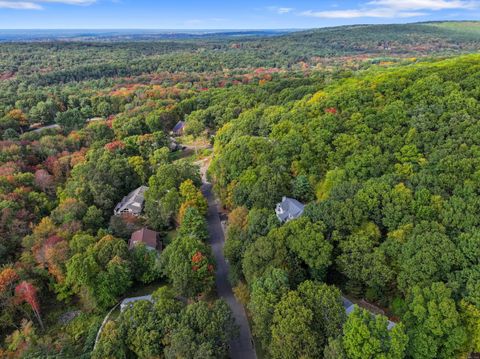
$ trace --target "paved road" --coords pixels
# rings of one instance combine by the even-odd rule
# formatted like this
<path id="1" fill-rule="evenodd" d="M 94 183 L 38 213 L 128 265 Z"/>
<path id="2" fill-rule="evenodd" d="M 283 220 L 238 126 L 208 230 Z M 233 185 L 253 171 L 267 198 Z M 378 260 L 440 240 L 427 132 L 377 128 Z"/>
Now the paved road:
<path id="1" fill-rule="evenodd" d="M 232 311 L 237 324 L 240 328 L 240 336 L 230 343 L 230 357 L 233 359 L 256 359 L 256 355 L 249 325 L 244 308 L 236 299 L 233 294 L 231 285 L 228 280 L 228 273 L 229 267 L 223 256 L 224 236 L 218 211 L 218 207 L 212 189 L 212 184 L 205 182 L 202 187 L 202 191 L 208 202 L 208 213 L 207 218 L 210 237 L 210 241 L 217 268 L 216 271 L 216 283 L 218 295 L 222 298 L 226 300 Z"/>

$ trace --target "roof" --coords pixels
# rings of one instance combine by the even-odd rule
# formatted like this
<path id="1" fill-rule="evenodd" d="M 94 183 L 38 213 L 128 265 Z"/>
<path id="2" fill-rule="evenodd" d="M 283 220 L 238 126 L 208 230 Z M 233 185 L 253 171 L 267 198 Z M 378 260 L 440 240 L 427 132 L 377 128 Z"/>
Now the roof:
<path id="1" fill-rule="evenodd" d="M 127 298 L 122 301 L 120 306 L 122 312 L 127 308 L 125 307 L 130 306 L 132 305 L 136 302 L 144 300 L 144 301 L 148 301 L 153 303 L 152 295 L 145 295 L 147 296 L 143 296 L 137 297 Z"/>
<path id="2" fill-rule="evenodd" d="M 303 213 L 305 206 L 297 200 L 292 198 L 283 197 L 282 201 L 277 206 L 277 216 L 281 222 L 300 217 Z"/>
<path id="3" fill-rule="evenodd" d="M 116 215 L 126 211 L 130 212 L 134 214 L 139 214 L 142 212 L 144 200 L 144 194 L 149 188 L 145 186 L 141 186 L 133 191 L 123 198 L 121 202 L 116 206 L 114 211 Z"/>
<path id="4" fill-rule="evenodd" d="M 353 304 L 350 300 L 345 297 L 342 297 L 342 302 L 343 306 L 345 309 L 347 316 L 351 314 L 354 311 L 356 304 Z M 388 321 L 387 329 L 390 330 L 397 324 L 389 320 Z M 370 313 L 372 316 L 376 316 L 376 314 L 371 312 Z"/>
<path id="5" fill-rule="evenodd" d="M 56 124 L 51 125 L 47 126 L 46 126 L 34 129 L 33 128 L 35 127 L 31 127 L 32 132 L 37 133 L 39 133 L 45 130 L 54 129 L 60 129 L 60 125 Z"/>
<path id="6" fill-rule="evenodd" d="M 158 233 L 152 230 L 146 228 L 142 228 L 132 234 L 129 243 L 129 248 L 131 249 L 136 245 L 139 243 L 144 243 L 146 247 L 152 248 L 153 249 L 157 249 L 158 243 Z"/>
<path id="7" fill-rule="evenodd" d="M 185 122 L 183 121 L 179 121 L 175 126 L 172 131 L 175 132 L 182 131 L 185 126 Z"/>

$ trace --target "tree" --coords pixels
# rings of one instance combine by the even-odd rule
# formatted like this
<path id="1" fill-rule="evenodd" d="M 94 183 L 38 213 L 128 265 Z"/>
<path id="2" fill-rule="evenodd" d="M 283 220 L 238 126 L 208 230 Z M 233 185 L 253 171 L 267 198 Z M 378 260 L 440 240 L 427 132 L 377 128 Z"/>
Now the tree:
<path id="1" fill-rule="evenodd" d="M 145 183 L 150 176 L 148 163 L 140 156 L 133 156 L 128 158 L 129 165 L 130 165 L 139 177 L 141 179 L 142 183 Z"/>
<path id="2" fill-rule="evenodd" d="M 200 212 L 197 207 L 188 207 L 185 212 L 182 222 L 178 230 L 178 235 L 182 237 L 185 236 L 191 236 L 200 239 L 201 241 L 205 241 L 208 239 L 208 235 L 207 224 L 205 219 Z"/>
<path id="3" fill-rule="evenodd" d="M 339 246 L 342 253 L 337 259 L 338 264 L 342 272 L 348 277 L 350 288 L 362 288 L 366 285 L 375 288 L 385 288 L 393 279 L 394 274 L 389 266 L 383 253 L 378 247 L 381 236 L 379 228 L 375 224 L 370 222 L 365 224 L 345 239 L 341 241 Z"/>
<path id="4" fill-rule="evenodd" d="M 281 228 L 271 231 L 266 237 L 261 237 L 247 246 L 242 263 L 244 277 L 250 286 L 256 278 L 261 276 L 272 268 L 277 268 L 282 269 L 287 273 L 291 283 L 300 283 L 305 276 L 296 258 L 289 252 L 286 240 L 285 232 Z"/>
<path id="5" fill-rule="evenodd" d="M 181 202 L 179 191 L 179 186 L 185 181 L 190 179 L 195 186 L 201 184 L 198 167 L 184 161 L 176 161 L 178 162 L 160 165 L 154 175 L 149 178 L 149 189 L 146 193 L 145 198 L 145 210 L 149 223 L 153 228 L 158 230 L 168 228 L 174 215 L 176 215 Z"/>
<path id="6" fill-rule="evenodd" d="M 272 358 L 284 359 L 305 358 L 317 358 L 321 356 L 321 350 L 316 340 L 316 336 L 313 327 L 313 312 L 309 309 L 305 307 L 303 301 L 297 292 L 291 291 L 284 295 L 275 308 L 271 330 L 271 335 L 272 339 L 269 349 Z"/>
<path id="7" fill-rule="evenodd" d="M 108 321 L 105 325 L 103 330 L 99 341 L 95 349 L 92 353 L 92 359 L 127 359 L 127 351 L 124 342 L 124 336 L 122 328 L 120 328 L 116 321 Z"/>
<path id="8" fill-rule="evenodd" d="M 460 307 L 461 311 L 462 321 L 464 324 L 467 332 L 468 338 L 467 344 L 465 352 L 469 353 L 472 352 L 480 352 L 480 309 L 464 300 L 460 301 Z"/>
<path id="9" fill-rule="evenodd" d="M 386 317 L 382 316 L 374 316 L 366 310 L 355 307 L 354 311 L 349 315 L 345 324 L 343 331 L 343 344 L 348 359 L 381 359 L 385 358 L 398 359 L 404 359 L 408 341 L 408 338 L 404 331 L 403 324 L 398 324 L 390 330 L 387 329 L 388 323 Z"/>
<path id="10" fill-rule="evenodd" d="M 334 287 L 323 284 L 310 281 L 305 281 L 298 287 L 297 291 L 303 300 L 305 306 L 311 310 L 313 314 L 313 328 L 317 337 L 317 344 L 323 348 L 327 342 L 328 338 L 336 338 L 340 336 L 342 332 L 342 328 L 346 320 L 346 314 L 342 302 L 342 296 L 340 290 Z"/>
<path id="11" fill-rule="evenodd" d="M 73 130 L 81 129 L 85 124 L 85 120 L 82 113 L 79 109 L 75 108 L 76 109 L 70 109 L 64 112 L 58 112 L 56 115 L 55 122 L 62 127 L 67 133 Z"/>
<path id="12" fill-rule="evenodd" d="M 309 219 L 303 217 L 296 220 L 290 221 L 278 230 L 287 238 L 287 244 L 291 251 L 297 255 L 309 268 L 313 278 L 320 280 L 325 276 L 327 269 L 331 263 L 331 258 L 333 246 L 329 241 L 325 240 L 323 234 L 324 226 L 320 223 L 313 224 Z"/>
<path id="13" fill-rule="evenodd" d="M 400 267 L 400 272 L 398 276 L 399 287 L 405 291 L 417 285 L 424 286 L 430 286 L 433 282 L 446 280 L 449 274 L 460 262 L 460 254 L 455 245 L 445 233 L 445 229 L 436 223 L 432 223 L 422 222 L 412 230 L 411 234 L 407 238 L 407 242 L 402 246 L 400 255 L 398 259 Z"/>
<path id="14" fill-rule="evenodd" d="M 225 301 L 221 300 L 217 300 L 211 306 L 203 301 L 197 302 L 187 306 L 181 313 L 178 323 L 169 337 L 170 341 L 170 345 L 165 349 L 165 354 L 166 358 L 207 358 L 211 359 L 227 357 L 229 342 L 238 335 L 238 328 L 235 323 L 232 312 Z"/>
<path id="15" fill-rule="evenodd" d="M 206 293 L 213 289 L 214 281 L 214 266 L 210 254 L 209 248 L 199 240 L 193 237 L 188 236 L 186 237 L 178 237 L 165 249 L 161 255 L 160 261 L 163 274 L 168 278 L 177 294 L 190 298 L 194 298 L 203 293 Z"/>
<path id="16" fill-rule="evenodd" d="M 64 286 L 71 289 L 81 297 L 83 304 L 87 307 L 94 307 L 106 308 L 114 304 L 118 296 L 122 294 L 129 288 L 132 283 L 132 278 L 131 265 L 129 261 L 129 254 L 127 245 L 125 241 L 111 236 L 105 236 L 94 244 L 88 245 L 88 238 L 78 238 L 74 247 L 83 248 L 86 244 L 88 246 L 84 252 L 75 253 L 68 261 L 66 267 L 67 274 Z M 65 293 L 64 287 L 58 289 Z"/>
<path id="17" fill-rule="evenodd" d="M 193 207 L 197 208 L 200 214 L 204 216 L 206 215 L 208 205 L 201 191 L 196 188 L 192 180 L 188 179 L 181 184 L 179 188 L 180 194 L 182 198 L 183 202 L 179 212 L 179 222 L 181 223 L 182 220 L 188 207 Z"/>
<path id="18" fill-rule="evenodd" d="M 0 328 L 7 328 L 11 326 L 15 323 L 15 315 L 18 308 L 16 304 L 15 292 L 15 288 L 20 278 L 16 270 L 9 267 L 5 267 L 0 273 L 0 306 L 2 309 L 0 316 Z"/>
<path id="19" fill-rule="evenodd" d="M 37 288 L 32 284 L 26 281 L 23 281 L 15 287 L 15 296 L 19 303 L 25 302 L 29 304 L 35 316 L 43 330 L 44 327 L 40 311 L 40 306 L 39 301 L 37 295 Z"/>
<path id="20" fill-rule="evenodd" d="M 300 175 L 295 178 L 293 185 L 293 196 L 298 200 L 304 202 L 308 202 L 313 200 L 315 196 L 314 191 L 308 180 L 307 176 L 303 175 Z"/>
<path id="21" fill-rule="evenodd" d="M 283 296 L 290 288 L 287 273 L 279 269 L 273 268 L 268 272 L 254 280 L 251 291 L 251 299 L 248 305 L 248 308 L 252 314 L 253 326 L 253 331 L 256 337 L 260 339 L 264 348 L 269 348 L 271 340 L 271 327 L 273 320 L 274 311 L 276 306 Z"/>
<path id="22" fill-rule="evenodd" d="M 155 150 L 151 156 L 149 157 L 149 161 L 153 171 L 155 172 L 156 169 L 160 166 L 168 163 L 169 159 L 170 151 L 170 149 L 166 147 L 162 147 L 162 148 Z"/>
<path id="23" fill-rule="evenodd" d="M 205 124 L 200 121 L 192 116 L 190 116 L 187 120 L 187 122 L 185 126 L 185 134 L 190 135 L 194 138 L 194 140 L 198 138 L 205 130 Z M 197 155 L 197 146 L 195 143 L 195 152 Z"/>
<path id="24" fill-rule="evenodd" d="M 124 333 L 125 343 L 130 350 L 139 358 L 151 358 L 162 357 L 164 346 L 162 342 L 166 332 L 165 323 L 167 322 L 164 318 L 160 317 L 158 312 L 154 309 L 154 305 L 148 301 L 140 301 L 128 308 L 122 313 L 120 321 L 122 330 Z"/>
<path id="25" fill-rule="evenodd" d="M 467 340 L 467 334 L 461 322 L 461 319 L 451 295 L 451 290 L 442 283 L 438 282 L 432 284 L 428 287 L 423 288 L 416 286 L 407 297 L 407 305 L 408 309 L 404 319 L 409 339 L 408 355 L 415 359 L 420 358 L 424 359 L 433 358 L 443 359 L 456 357 L 464 347 Z"/>
<path id="26" fill-rule="evenodd" d="M 161 273 L 159 265 L 159 260 L 157 252 L 155 251 L 148 250 L 145 245 L 141 244 L 135 246 L 131 252 L 133 275 L 136 280 L 146 284 L 153 282 L 161 276 Z"/>

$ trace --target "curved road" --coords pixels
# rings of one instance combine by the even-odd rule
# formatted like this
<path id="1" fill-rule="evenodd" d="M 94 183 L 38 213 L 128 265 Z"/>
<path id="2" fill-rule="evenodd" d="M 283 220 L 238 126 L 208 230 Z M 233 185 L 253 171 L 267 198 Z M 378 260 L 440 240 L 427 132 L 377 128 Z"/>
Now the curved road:
<path id="1" fill-rule="evenodd" d="M 224 257 L 223 251 L 224 241 L 224 235 L 220 220 L 217 202 L 212 190 L 212 185 L 207 182 L 204 175 L 202 191 L 208 202 L 208 209 L 207 220 L 211 246 L 216 262 L 216 285 L 218 295 L 226 301 L 231 309 L 237 324 L 240 329 L 240 336 L 230 342 L 230 357 L 233 359 L 256 359 L 256 353 L 254 348 L 254 344 L 246 314 L 243 305 L 238 302 L 234 296 L 228 277 L 229 266 Z"/>

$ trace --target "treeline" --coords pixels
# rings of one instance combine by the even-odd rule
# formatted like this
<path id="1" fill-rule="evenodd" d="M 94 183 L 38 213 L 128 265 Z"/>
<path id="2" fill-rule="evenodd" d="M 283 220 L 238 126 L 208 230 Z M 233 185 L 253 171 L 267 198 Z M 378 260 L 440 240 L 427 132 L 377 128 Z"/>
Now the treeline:
<path id="1" fill-rule="evenodd" d="M 324 57 L 334 57 L 368 55 L 375 57 L 400 55 L 421 56 L 477 51 L 479 47 L 478 33 L 471 30 L 471 23 L 426 23 L 418 24 L 345 26 L 297 32 L 279 36 L 251 36 L 234 38 L 220 35 L 204 38 L 171 40 L 118 42 L 113 43 L 101 42 L 1 43 L 0 75 L 8 79 L 12 77 L 38 85 L 43 85 L 121 76 L 133 76 L 143 73 L 166 71 L 209 72 L 224 69 L 250 69 L 258 67 L 290 68 L 300 63 L 316 66 Z"/>

